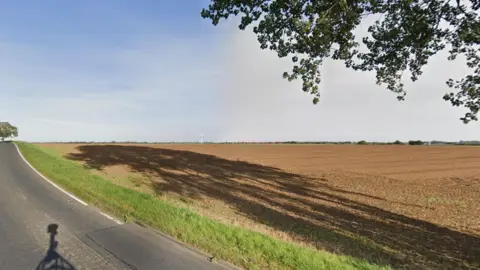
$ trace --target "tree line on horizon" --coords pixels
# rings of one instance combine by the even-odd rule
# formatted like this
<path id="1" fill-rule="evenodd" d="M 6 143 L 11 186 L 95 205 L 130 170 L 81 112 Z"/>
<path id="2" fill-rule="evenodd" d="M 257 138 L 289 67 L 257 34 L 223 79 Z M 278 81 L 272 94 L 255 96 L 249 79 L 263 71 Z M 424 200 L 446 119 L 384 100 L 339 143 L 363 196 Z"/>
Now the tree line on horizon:
<path id="1" fill-rule="evenodd" d="M 297 141 L 291 140 L 289 141 L 235 141 L 213 142 L 199 142 L 193 141 L 189 142 L 167 141 L 148 142 L 146 141 L 141 142 L 139 141 L 88 141 L 48 142 L 36 142 L 39 143 L 47 143 L 70 144 L 333 144 L 350 145 L 354 144 L 359 145 L 480 145 L 480 141 L 476 140 L 468 141 L 443 141 L 435 140 L 431 141 L 411 140 L 404 142 L 397 140 L 393 142 L 379 142 L 362 140 L 358 141 Z M 1 141 L 5 141 L 5 139 L 18 137 L 18 128 L 12 125 L 8 122 L 0 122 L 0 137 Z"/>
<path id="2" fill-rule="evenodd" d="M 46 143 L 69 144 L 327 144 L 350 145 L 476 145 L 480 146 L 480 141 L 439 141 L 435 140 L 431 141 L 411 140 L 404 142 L 397 140 L 393 142 L 371 142 L 362 140 L 360 141 L 270 141 L 258 142 L 252 141 L 236 141 L 214 142 L 204 142 L 202 143 L 193 141 L 189 142 L 166 141 L 150 142 L 145 141 L 141 142 L 137 141 L 103 141 L 105 142 L 97 141 L 80 141 L 58 142 L 37 142 L 40 143 Z"/>

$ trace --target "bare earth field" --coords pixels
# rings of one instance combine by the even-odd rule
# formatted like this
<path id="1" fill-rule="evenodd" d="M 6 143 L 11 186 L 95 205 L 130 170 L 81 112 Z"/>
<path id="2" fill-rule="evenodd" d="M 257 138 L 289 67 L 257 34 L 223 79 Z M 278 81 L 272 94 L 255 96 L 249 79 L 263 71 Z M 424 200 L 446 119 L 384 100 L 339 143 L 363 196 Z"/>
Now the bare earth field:
<path id="1" fill-rule="evenodd" d="M 44 147 L 54 149 L 67 158 L 81 163 L 93 171 L 120 185 L 155 195 L 226 223 L 242 226 L 286 240 L 397 267 L 409 269 L 480 269 L 480 147 L 458 146 L 304 145 L 160 145 L 40 144 Z"/>

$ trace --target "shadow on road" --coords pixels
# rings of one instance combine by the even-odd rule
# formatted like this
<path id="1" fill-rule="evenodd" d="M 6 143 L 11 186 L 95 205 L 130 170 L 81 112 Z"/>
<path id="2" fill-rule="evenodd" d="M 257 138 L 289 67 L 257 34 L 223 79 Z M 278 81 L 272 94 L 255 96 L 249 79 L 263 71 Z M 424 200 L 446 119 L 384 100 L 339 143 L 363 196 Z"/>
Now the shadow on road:
<path id="1" fill-rule="evenodd" d="M 289 173 L 276 168 L 192 152 L 142 146 L 102 145 L 83 145 L 78 147 L 79 153 L 71 153 L 66 158 L 84 162 L 86 167 L 101 170 L 108 166 L 119 165 L 128 166 L 132 171 L 144 173 L 150 177 L 150 184 L 158 193 L 171 192 L 194 199 L 203 198 L 221 200 L 233 208 L 239 213 L 251 219 L 309 242 L 320 248 L 336 253 L 362 258 L 375 263 L 391 265 L 395 267 L 410 269 L 474 269 L 480 266 L 480 240 L 478 236 L 452 230 L 433 223 L 399 214 L 352 199 L 351 192 L 327 185 L 328 181 L 313 180 L 301 175 Z M 376 197 L 372 195 L 357 193 L 356 196 Z"/>
<path id="2" fill-rule="evenodd" d="M 37 265 L 36 270 L 75 270 L 75 267 L 57 252 L 58 243 L 55 239 L 55 237 L 58 233 L 58 224 L 51 224 L 47 226 L 47 231 L 50 235 L 49 249 L 48 249 L 47 253 L 41 262 Z"/>

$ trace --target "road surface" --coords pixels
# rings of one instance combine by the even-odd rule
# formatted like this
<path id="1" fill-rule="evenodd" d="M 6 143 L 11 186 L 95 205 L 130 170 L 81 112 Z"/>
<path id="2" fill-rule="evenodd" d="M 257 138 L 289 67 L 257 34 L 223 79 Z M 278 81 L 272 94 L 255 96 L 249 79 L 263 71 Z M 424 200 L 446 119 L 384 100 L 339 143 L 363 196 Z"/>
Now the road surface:
<path id="1" fill-rule="evenodd" d="M 211 263 L 205 256 L 191 250 L 149 229 L 130 223 L 120 224 L 100 214 L 99 210 L 82 204 L 65 194 L 42 178 L 25 163 L 12 143 L 0 143 L 0 269 L 36 269 L 40 270 L 53 269 L 199 269 L 225 269 L 224 264 Z"/>

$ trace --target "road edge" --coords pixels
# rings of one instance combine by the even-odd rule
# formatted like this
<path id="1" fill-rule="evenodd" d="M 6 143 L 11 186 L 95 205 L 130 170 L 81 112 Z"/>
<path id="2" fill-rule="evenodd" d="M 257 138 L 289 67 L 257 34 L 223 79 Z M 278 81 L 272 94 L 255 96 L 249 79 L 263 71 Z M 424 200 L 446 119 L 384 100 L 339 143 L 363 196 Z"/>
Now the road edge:
<path id="1" fill-rule="evenodd" d="M 33 171 L 50 184 L 63 193 L 76 201 L 84 206 L 89 206 L 88 204 L 79 198 L 64 189 L 45 176 L 30 164 L 26 158 L 24 157 L 16 143 L 12 141 L 12 143 L 15 147 L 20 157 Z M 100 214 L 105 217 L 113 221 L 119 225 L 125 224 L 124 223 L 117 219 L 101 211 L 96 206 L 95 209 Z"/>
<path id="2" fill-rule="evenodd" d="M 88 204 L 82 200 L 78 198 L 72 194 L 63 189 L 55 183 L 49 179 L 41 173 L 29 163 L 25 157 L 24 157 L 19 148 L 15 142 L 12 142 L 12 143 L 15 147 L 17 151 L 17 152 L 21 158 L 33 171 L 50 184 L 68 196 L 72 198 L 81 204 L 85 206 L 88 206 Z"/>

